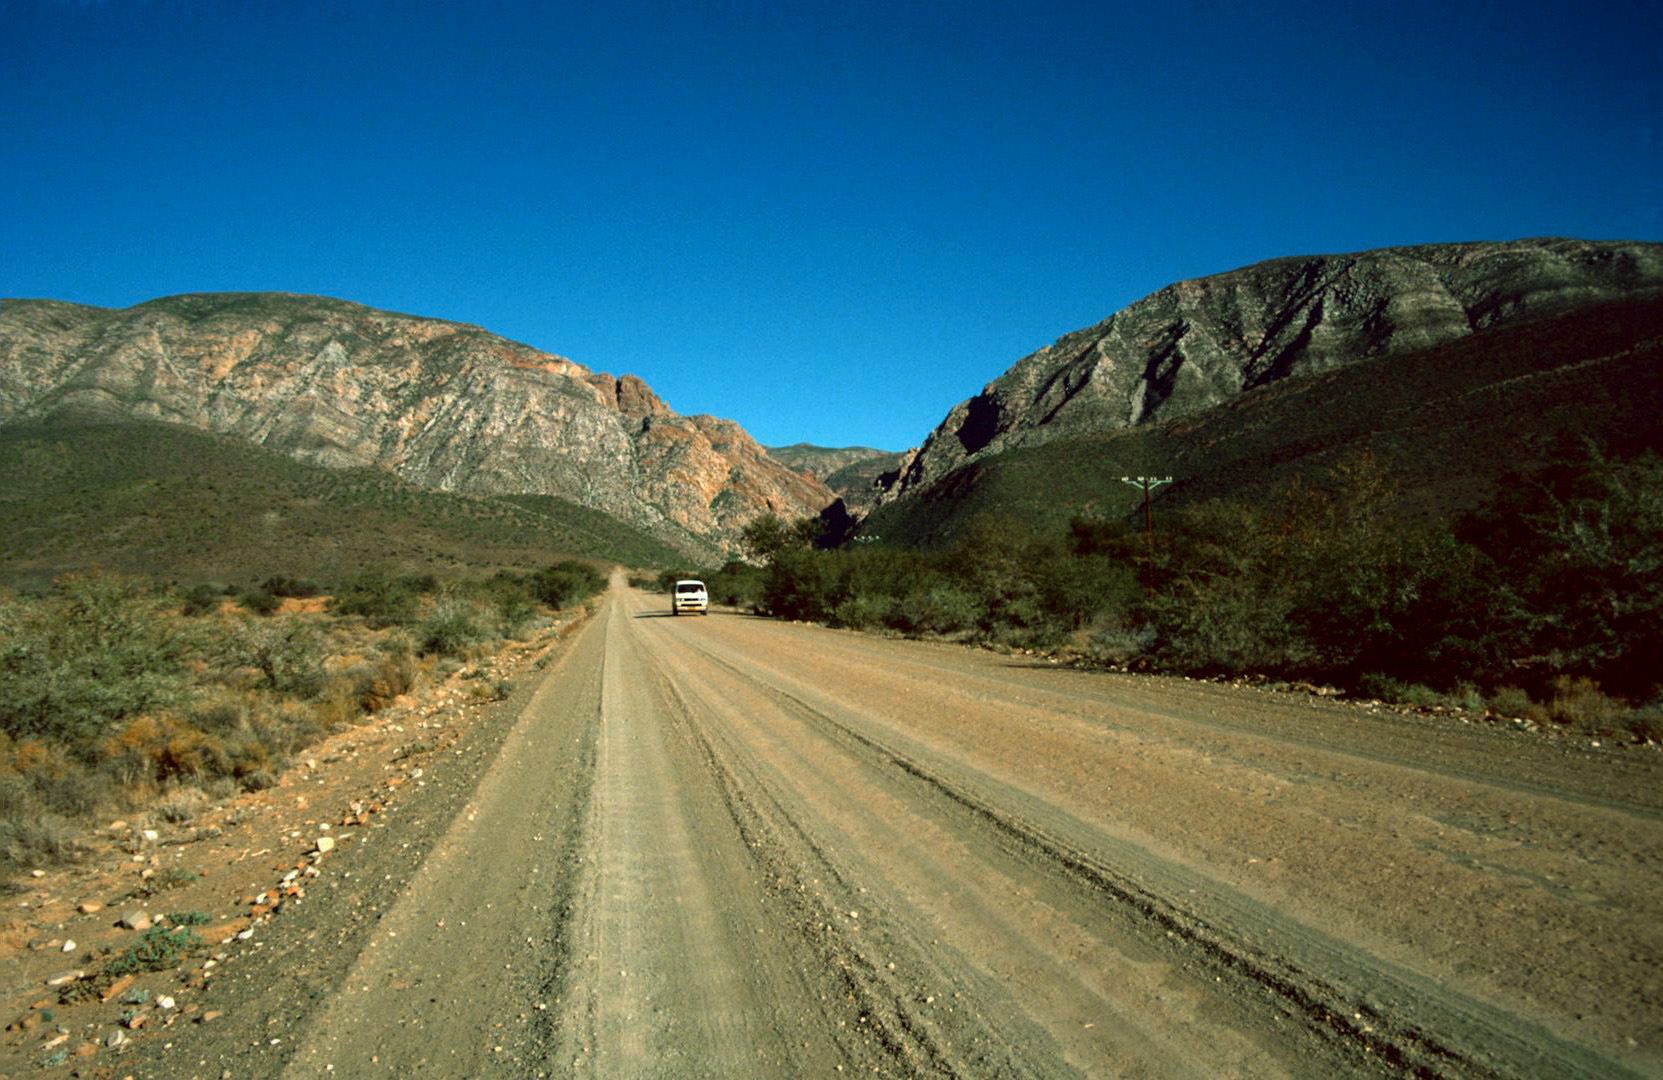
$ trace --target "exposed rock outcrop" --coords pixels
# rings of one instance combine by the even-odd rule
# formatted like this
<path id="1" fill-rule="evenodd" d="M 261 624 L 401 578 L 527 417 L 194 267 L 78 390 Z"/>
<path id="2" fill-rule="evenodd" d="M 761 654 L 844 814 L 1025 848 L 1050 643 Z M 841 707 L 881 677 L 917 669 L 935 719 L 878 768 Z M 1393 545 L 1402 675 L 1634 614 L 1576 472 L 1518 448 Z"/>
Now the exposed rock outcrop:
<path id="1" fill-rule="evenodd" d="M 765 511 L 792 517 L 814 514 L 836 498 L 824 485 L 773 462 L 736 424 L 712 418 L 676 416 L 638 377 L 607 375 L 468 325 L 385 312 L 337 300 L 284 294 L 209 294 L 165 298 L 119 311 L 39 300 L 5 300 L 0 315 L 0 424 L 85 415 L 163 420 L 249 439 L 298 459 L 330 466 L 379 466 L 420 485 L 468 494 L 557 494 L 647 528 L 693 555 L 726 552 L 745 523 Z"/>
<path id="2" fill-rule="evenodd" d="M 968 460 L 1021 446 L 1200 413 L 1247 391 L 1282 380 L 1382 357 L 1416 352 L 1516 320 L 1640 294 L 1663 296 L 1663 245 L 1548 239 L 1513 242 L 1406 247 L 1346 255 L 1284 258 L 1166 287 L 1092 327 L 1077 331 L 1028 356 L 953 410 L 893 476 L 883 500 L 891 501 L 929 486 Z"/>
<path id="3" fill-rule="evenodd" d="M 768 453 L 773 459 L 823 482 L 843 501 L 847 509 L 857 516 L 864 514 L 877 502 L 880 493 L 879 478 L 897 469 L 906 458 L 905 454 L 864 447 L 827 448 L 804 443 L 783 447 L 768 447 Z"/>

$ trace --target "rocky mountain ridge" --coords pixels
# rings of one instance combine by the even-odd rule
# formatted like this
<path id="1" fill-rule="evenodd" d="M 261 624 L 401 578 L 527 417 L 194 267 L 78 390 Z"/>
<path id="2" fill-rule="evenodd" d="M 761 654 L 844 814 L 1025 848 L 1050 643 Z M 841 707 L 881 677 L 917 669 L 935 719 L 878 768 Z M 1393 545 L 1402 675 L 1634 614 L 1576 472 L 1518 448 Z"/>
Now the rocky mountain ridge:
<path id="1" fill-rule="evenodd" d="M 1193 416 L 1272 383 L 1396 355 L 1415 353 L 1517 321 L 1619 299 L 1663 295 L 1663 244 L 1541 240 L 1391 248 L 1345 255 L 1282 258 L 1167 286 L 1093 326 L 1072 333 L 1021 360 L 952 411 L 886 482 L 884 504 L 923 491 L 966 463 L 1014 448 Z"/>
<path id="2" fill-rule="evenodd" d="M 857 516 L 867 513 L 876 503 L 881 492 L 878 482 L 880 477 L 897 469 L 906 458 L 906 454 L 865 447 L 828 448 L 798 442 L 789 446 L 766 448 L 773 459 L 825 483 L 844 503 L 849 512 Z"/>
<path id="3" fill-rule="evenodd" d="M 635 376 L 614 377 L 465 324 L 386 312 L 335 299 L 288 294 L 234 293 L 173 296 L 118 310 L 43 300 L 5 300 L 0 306 L 0 426 L 85 416 L 166 421 L 246 439 L 302 461 L 334 467 L 376 466 L 424 487 L 464 494 L 555 494 L 647 529 L 690 554 L 705 557 L 727 552 L 745 523 L 767 512 L 790 518 L 816 513 L 836 498 L 822 483 L 774 462 L 737 424 L 711 416 L 678 416 Z"/>

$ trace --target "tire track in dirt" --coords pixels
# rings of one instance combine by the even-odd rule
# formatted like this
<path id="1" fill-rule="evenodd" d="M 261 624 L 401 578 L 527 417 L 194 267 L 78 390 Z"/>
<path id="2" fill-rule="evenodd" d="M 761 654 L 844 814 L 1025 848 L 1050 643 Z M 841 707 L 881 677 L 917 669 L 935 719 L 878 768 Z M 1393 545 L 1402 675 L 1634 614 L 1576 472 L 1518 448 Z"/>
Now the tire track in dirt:
<path id="1" fill-rule="evenodd" d="M 748 681 L 802 715 L 804 721 L 864 747 L 871 759 L 910 774 L 1030 849 L 1036 858 L 1063 868 L 1124 908 L 1141 913 L 1152 930 L 1196 945 L 1213 965 L 1274 993 L 1287 1014 L 1302 1017 L 1305 1026 L 1383 1059 L 1440 1073 L 1519 1075 L 1620 1071 L 1613 1061 L 1550 1032 L 1527 1018 L 1438 985 L 1436 981 L 1297 923 L 1185 867 L 1178 867 L 1126 843 L 1117 843 L 1040 800 L 965 768 L 962 758 L 945 759 L 864 716 L 839 716 L 837 700 L 815 700 L 815 688 L 793 687 L 775 670 L 764 676 L 751 656 L 732 653 L 729 640 L 707 638 L 688 645 L 727 670 L 734 681 Z"/>
<path id="2" fill-rule="evenodd" d="M 300 968 L 246 966 L 242 979 L 272 979 L 271 1001 L 222 1028 L 193 1029 L 145 1075 L 235 1075 L 648 1077 L 834 1075 L 940 1076 L 1617 1075 L 1663 1063 L 1653 1046 L 1610 1042 L 1612 1018 L 1659 1016 L 1663 993 L 1646 958 L 1663 954 L 1647 885 L 1663 868 L 1644 759 L 1613 770 L 1575 758 L 1558 788 L 1551 756 L 1496 754 L 1505 742 L 1360 723 L 1325 732 L 1325 712 L 1238 704 L 1209 690 L 1007 667 L 978 654 L 735 617 L 675 620 L 619 582 L 530 693 L 489 761 L 459 772 L 419 820 L 389 820 L 334 887 L 275 925 L 270 953 Z M 1563 1012 L 1544 961 L 1616 996 L 1588 1007 L 1597 1024 L 1577 1028 Z M 1617 963 L 1608 940 L 1579 942 L 1574 918 L 1633 933 Z M 360 928 L 336 934 L 326 921 L 350 897 Z M 1279 879 L 1243 865 L 1275 840 Z M 1486 948 L 1498 962 L 1491 982 L 1462 972 Z M 1348 908 L 1378 900 L 1382 925 L 1362 925 Z M 1476 931 L 1505 935 L 1474 948 L 1452 939 Z M 1475 897 L 1514 916 L 1464 912 Z M 1401 882 L 1374 864 L 1399 861 Z M 1452 778 L 1435 764 L 1489 779 Z M 1566 1031 L 1608 1033 L 1602 1044 Z"/>
<path id="3" fill-rule="evenodd" d="M 639 646 L 629 616 L 614 602 L 606 613 L 606 650 L 593 802 L 585 828 L 583 879 L 568 936 L 572 956 L 551 1067 L 580 1076 L 665 1076 L 795 1075 L 836 1064 L 856 1065 L 858 1048 L 841 1048 L 834 1017 L 793 927 L 776 925 L 749 850 L 725 812 L 714 778 L 690 752 L 678 703 Z"/>

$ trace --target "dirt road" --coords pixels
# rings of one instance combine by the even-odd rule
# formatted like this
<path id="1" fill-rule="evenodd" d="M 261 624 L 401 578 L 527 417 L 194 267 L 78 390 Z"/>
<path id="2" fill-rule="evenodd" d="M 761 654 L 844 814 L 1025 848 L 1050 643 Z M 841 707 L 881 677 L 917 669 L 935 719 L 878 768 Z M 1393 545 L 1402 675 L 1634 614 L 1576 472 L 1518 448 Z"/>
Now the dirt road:
<path id="1" fill-rule="evenodd" d="M 599 612 L 504 716 L 497 740 L 433 765 L 430 788 L 352 856 L 351 869 L 273 927 L 268 945 L 216 984 L 230 1020 L 135 1047 L 124 1070 L 138 1075 L 435 1076 L 1321 1076 L 1381 1073 L 1526 1076 L 1663 1075 L 1663 764 L 1656 753 L 1555 743 L 1512 732 L 1212 685 L 1087 673 L 941 645 L 891 641 L 728 614 L 671 619 L 662 600 L 616 586 Z"/>

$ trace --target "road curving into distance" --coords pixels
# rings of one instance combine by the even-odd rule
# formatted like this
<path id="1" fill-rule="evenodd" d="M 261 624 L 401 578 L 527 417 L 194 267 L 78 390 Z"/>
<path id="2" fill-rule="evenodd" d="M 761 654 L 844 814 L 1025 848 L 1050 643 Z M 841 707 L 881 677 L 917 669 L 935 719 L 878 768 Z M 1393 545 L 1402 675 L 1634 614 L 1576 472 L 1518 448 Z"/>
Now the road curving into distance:
<path id="1" fill-rule="evenodd" d="M 479 777 L 330 984 L 284 1012 L 299 1028 L 282 1052 L 283 1075 L 682 1077 L 884 1075 L 1029 1076 L 1658 1075 L 1663 1064 L 1663 763 L 1651 749 L 1595 750 L 1506 731 L 1207 684 L 1077 672 L 1026 659 L 719 613 L 671 619 L 665 601 L 615 583 L 599 612 L 548 668 Z"/>

